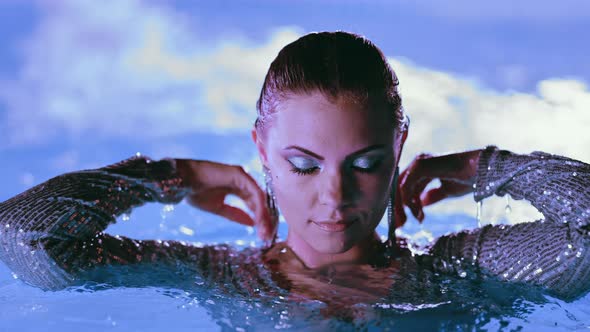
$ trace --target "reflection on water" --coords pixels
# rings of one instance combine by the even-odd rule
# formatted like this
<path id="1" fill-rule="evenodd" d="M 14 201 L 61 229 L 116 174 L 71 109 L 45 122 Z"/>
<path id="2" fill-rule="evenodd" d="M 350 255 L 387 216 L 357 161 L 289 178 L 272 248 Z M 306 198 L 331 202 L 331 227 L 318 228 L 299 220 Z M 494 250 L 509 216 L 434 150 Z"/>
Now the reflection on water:
<path id="1" fill-rule="evenodd" d="M 234 254 L 235 262 L 225 268 L 225 275 L 207 275 L 182 262 L 172 265 L 142 265 L 100 268 L 89 272 L 85 278 L 92 281 L 69 289 L 68 291 L 91 292 L 122 287 L 155 287 L 163 294 L 181 301 L 181 308 L 204 307 L 214 322 L 224 330 L 240 331 L 277 329 L 340 330 L 366 329 L 371 330 L 463 330 L 484 327 L 508 328 L 513 318 L 521 318 L 548 301 L 540 289 L 526 285 L 506 283 L 468 271 L 463 275 L 440 275 L 418 267 L 409 260 L 400 259 L 386 266 L 374 267 L 369 265 L 355 266 L 342 265 L 313 270 L 301 269 L 287 258 L 280 260 L 270 259 L 257 248 L 247 248 Z M 289 255 L 289 251 L 279 246 L 276 250 L 278 254 Z"/>

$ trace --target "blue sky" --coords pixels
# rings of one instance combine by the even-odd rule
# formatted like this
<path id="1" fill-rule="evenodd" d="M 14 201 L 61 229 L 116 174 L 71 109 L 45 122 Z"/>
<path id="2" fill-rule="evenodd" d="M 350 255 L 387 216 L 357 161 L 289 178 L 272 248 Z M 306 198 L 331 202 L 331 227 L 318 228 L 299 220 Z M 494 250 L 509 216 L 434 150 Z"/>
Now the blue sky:
<path id="1" fill-rule="evenodd" d="M 585 1 L 497 1 L 485 3 L 469 1 L 191 1 L 12 1 L 0 2 L 0 122 L 0 157 L 3 161 L 0 200 L 4 200 L 37 183 L 64 172 L 105 165 L 141 152 L 154 157 L 186 157 L 244 164 L 260 180 L 254 147 L 249 140 L 249 129 L 255 117 L 255 103 L 266 69 L 280 48 L 308 31 L 345 30 L 365 35 L 381 48 L 400 77 L 404 105 L 413 121 L 402 165 L 419 152 L 443 153 L 493 144 L 520 152 L 542 150 L 590 161 L 590 90 L 590 60 L 587 33 L 590 29 L 590 3 Z M 441 213 L 468 213 L 472 202 L 462 201 L 432 208 Z"/>

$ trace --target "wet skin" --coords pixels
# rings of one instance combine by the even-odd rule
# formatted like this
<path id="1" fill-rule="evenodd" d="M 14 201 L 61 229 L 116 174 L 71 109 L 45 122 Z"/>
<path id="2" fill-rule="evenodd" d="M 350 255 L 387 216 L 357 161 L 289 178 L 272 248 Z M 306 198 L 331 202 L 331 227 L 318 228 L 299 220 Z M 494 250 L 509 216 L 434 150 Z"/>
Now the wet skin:
<path id="1" fill-rule="evenodd" d="M 395 140 L 392 113 L 381 109 L 367 109 L 360 105 L 341 98 L 333 101 L 318 93 L 307 95 L 295 95 L 280 103 L 279 109 L 272 117 L 264 133 L 253 132 L 253 138 L 257 146 L 262 163 L 271 171 L 273 188 L 279 207 L 289 226 L 286 243 L 308 268 L 314 268 L 336 263 L 366 263 L 373 254 L 371 244 L 377 237 L 375 230 L 386 209 L 390 193 L 393 174 L 401 149 L 401 139 Z"/>

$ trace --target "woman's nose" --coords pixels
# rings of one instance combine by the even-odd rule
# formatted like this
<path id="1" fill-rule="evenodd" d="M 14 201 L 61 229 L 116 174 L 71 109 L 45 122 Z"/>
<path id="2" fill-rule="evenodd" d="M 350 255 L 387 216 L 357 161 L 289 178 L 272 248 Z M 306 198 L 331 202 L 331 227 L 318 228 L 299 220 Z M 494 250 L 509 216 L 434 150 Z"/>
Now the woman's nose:
<path id="1" fill-rule="evenodd" d="M 351 204 L 354 199 L 353 186 L 350 180 L 345 178 L 345 175 L 340 172 L 336 172 L 333 174 L 327 175 L 324 183 L 320 185 L 320 203 L 323 205 L 327 205 L 337 209 L 340 209 Z"/>

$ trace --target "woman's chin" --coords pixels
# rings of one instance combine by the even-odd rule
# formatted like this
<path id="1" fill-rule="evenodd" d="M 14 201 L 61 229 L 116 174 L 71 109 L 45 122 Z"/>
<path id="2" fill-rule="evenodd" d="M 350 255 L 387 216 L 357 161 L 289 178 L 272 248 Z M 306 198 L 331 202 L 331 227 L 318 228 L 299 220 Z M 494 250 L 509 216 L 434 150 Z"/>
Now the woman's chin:
<path id="1" fill-rule="evenodd" d="M 337 239 L 334 238 L 330 239 L 324 239 L 316 241 L 308 244 L 314 248 L 317 252 L 325 254 L 338 254 L 343 253 L 347 251 L 354 246 L 354 242 L 348 239 Z"/>
<path id="2" fill-rule="evenodd" d="M 320 254 L 340 254 L 346 252 L 359 242 L 359 240 L 356 235 L 359 232 L 353 228 L 350 228 L 341 232 L 327 232 L 315 229 L 308 229 L 304 232 L 301 233 L 293 231 L 288 234 L 287 241 L 291 246 L 295 246 L 300 248 L 307 247 L 313 251 Z"/>

